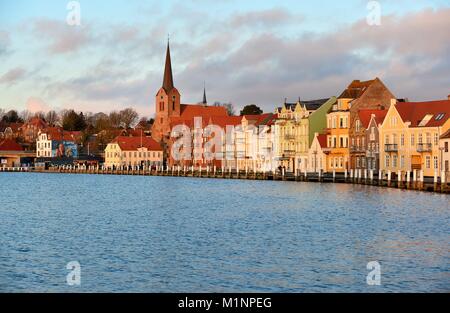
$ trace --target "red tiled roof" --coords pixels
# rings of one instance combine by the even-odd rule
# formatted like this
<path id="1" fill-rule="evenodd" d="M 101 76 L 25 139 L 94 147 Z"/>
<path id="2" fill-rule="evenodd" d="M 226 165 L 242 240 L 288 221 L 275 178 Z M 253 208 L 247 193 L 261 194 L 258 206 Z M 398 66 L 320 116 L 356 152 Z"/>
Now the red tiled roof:
<path id="1" fill-rule="evenodd" d="M 0 151 L 23 151 L 23 147 L 14 141 L 9 139 L 4 139 L 6 140 L 0 141 Z"/>
<path id="2" fill-rule="evenodd" d="M 325 134 L 319 134 L 317 137 L 319 143 L 322 149 L 323 148 L 327 148 L 327 135 Z"/>
<path id="3" fill-rule="evenodd" d="M 26 127 L 32 126 L 35 128 L 39 129 L 43 129 L 47 127 L 48 126 L 46 122 L 40 118 L 38 117 L 34 117 L 29 120 L 29 121 L 22 125 L 23 128 L 28 128 Z"/>
<path id="4" fill-rule="evenodd" d="M 418 127 L 423 119 L 428 115 L 432 115 L 432 117 L 427 124 L 419 127 L 438 127 L 444 125 L 450 116 L 450 100 L 437 100 L 439 101 L 415 102 L 400 102 L 396 104 L 396 108 L 404 122 L 410 122 L 412 127 Z"/>
<path id="5" fill-rule="evenodd" d="M 113 143 L 117 143 L 123 151 L 134 151 L 141 147 L 145 147 L 146 148 L 150 151 L 162 151 L 160 144 L 156 142 L 153 138 L 147 137 L 128 137 L 120 136 L 115 138 L 112 142 Z"/>
<path id="6" fill-rule="evenodd" d="M 382 124 L 387 113 L 387 110 L 359 110 L 358 115 L 361 122 L 364 128 L 368 128 L 373 114 L 374 116 L 375 114 L 375 120 L 378 126 L 381 122 Z"/>
<path id="7" fill-rule="evenodd" d="M 209 124 L 211 124 L 219 126 L 223 128 L 226 128 L 226 126 L 236 126 L 241 124 L 243 117 L 241 116 L 220 116 L 218 117 L 211 117 L 210 120 Z"/>
<path id="8" fill-rule="evenodd" d="M 78 142 L 81 137 L 81 132 L 79 131 L 65 131 L 61 128 L 57 127 L 49 127 L 41 131 L 41 133 L 45 133 L 48 135 L 48 139 L 50 140 L 54 140 L 61 141 L 61 140 Z"/>
<path id="9" fill-rule="evenodd" d="M 194 105 L 182 104 L 181 107 L 181 113 L 180 118 L 185 119 L 185 120 L 192 119 L 195 117 L 202 117 L 204 118 L 216 116 L 228 116 L 228 114 L 226 108 L 219 106 L 214 106 Z"/>

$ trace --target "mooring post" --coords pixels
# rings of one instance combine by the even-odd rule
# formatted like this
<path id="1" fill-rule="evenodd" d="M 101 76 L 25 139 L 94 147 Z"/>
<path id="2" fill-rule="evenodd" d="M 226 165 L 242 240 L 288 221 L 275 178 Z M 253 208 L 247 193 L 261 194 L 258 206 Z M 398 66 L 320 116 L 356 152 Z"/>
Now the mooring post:
<path id="1" fill-rule="evenodd" d="M 434 172 L 434 191 L 437 191 L 438 189 L 438 173 L 436 169 Z"/>

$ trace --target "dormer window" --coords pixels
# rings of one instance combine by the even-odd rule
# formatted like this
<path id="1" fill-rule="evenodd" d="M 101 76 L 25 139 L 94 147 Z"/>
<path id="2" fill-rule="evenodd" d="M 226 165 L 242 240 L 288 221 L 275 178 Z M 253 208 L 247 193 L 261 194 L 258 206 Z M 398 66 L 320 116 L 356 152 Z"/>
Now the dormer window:
<path id="1" fill-rule="evenodd" d="M 428 124 L 428 122 L 432 119 L 433 115 L 434 114 L 427 114 L 422 120 L 419 124 L 419 127 L 423 127 Z"/>
<path id="2" fill-rule="evenodd" d="M 435 120 L 438 121 L 442 120 L 444 118 L 445 114 L 446 113 L 440 113 L 436 115 Z"/>

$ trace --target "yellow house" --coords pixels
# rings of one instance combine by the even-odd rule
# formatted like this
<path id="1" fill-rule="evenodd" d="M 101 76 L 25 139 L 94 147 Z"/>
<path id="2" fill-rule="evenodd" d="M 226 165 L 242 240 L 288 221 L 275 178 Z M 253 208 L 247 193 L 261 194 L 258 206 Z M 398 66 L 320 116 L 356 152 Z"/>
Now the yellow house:
<path id="1" fill-rule="evenodd" d="M 440 101 L 416 102 L 400 102 L 390 107 L 383 123 L 380 128 L 380 170 L 389 171 L 396 173 L 401 172 L 401 174 L 410 173 L 414 170 L 423 171 L 423 176 L 433 177 L 436 173 L 438 176 L 441 170 L 442 156 L 439 144 L 440 136 L 446 132 L 450 127 L 450 100 L 444 100 Z"/>
<path id="2" fill-rule="evenodd" d="M 322 131 L 325 126 L 326 115 L 337 98 L 333 97 L 332 98 L 307 101 L 300 100 L 296 103 L 285 103 L 283 107 L 277 110 L 279 117 L 275 124 L 276 135 L 275 136 L 278 165 L 285 167 L 287 171 L 292 172 L 298 171 L 303 172 L 307 170 L 308 162 L 308 153 L 316 132 Z"/>
<path id="3" fill-rule="evenodd" d="M 127 166 L 152 166 L 154 165 L 159 166 L 163 164 L 163 150 L 160 145 L 154 139 L 147 137 L 129 137 L 119 136 L 110 143 L 107 146 L 105 150 L 105 166 L 109 168 Z"/>

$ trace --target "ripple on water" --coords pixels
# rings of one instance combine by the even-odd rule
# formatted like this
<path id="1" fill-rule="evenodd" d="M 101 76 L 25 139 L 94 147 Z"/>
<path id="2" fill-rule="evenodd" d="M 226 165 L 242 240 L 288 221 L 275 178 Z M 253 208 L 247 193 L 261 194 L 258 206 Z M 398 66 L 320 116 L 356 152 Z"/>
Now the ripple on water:
<path id="1" fill-rule="evenodd" d="M 449 211 L 449 196 L 354 185 L 195 179 L 186 178 L 26 174 L 1 173 L 0 250 L 0 291 L 89 292 L 127 291 L 148 292 L 332 292 L 429 291 L 450 292 Z M 66 263 L 75 260 L 82 265 L 82 286 L 75 289 L 66 285 Z M 366 286 L 367 263 L 377 259 L 382 267 L 382 286 L 375 288 Z"/>

